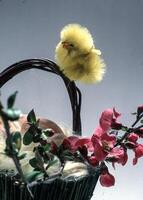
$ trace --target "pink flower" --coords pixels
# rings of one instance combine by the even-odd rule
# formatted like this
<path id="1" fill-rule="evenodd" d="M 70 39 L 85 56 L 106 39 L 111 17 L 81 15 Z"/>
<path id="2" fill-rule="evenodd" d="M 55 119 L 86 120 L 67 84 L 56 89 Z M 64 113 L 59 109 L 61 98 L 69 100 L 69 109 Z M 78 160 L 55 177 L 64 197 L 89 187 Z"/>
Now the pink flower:
<path id="1" fill-rule="evenodd" d="M 126 147 L 129 149 L 134 149 L 137 145 L 137 141 L 139 138 L 139 136 L 137 134 L 133 133 L 131 133 L 127 138 Z"/>
<path id="2" fill-rule="evenodd" d="M 143 138 L 143 127 L 138 130 L 139 136 L 139 137 Z"/>
<path id="3" fill-rule="evenodd" d="M 133 133 L 132 133 L 128 136 L 127 140 L 128 138 L 128 141 L 135 143 L 136 143 L 139 137 L 137 134 Z"/>
<path id="4" fill-rule="evenodd" d="M 99 165 L 99 162 L 94 155 L 90 156 L 89 156 L 87 160 L 88 160 L 89 163 L 93 166 L 94 166 L 94 167 Z"/>
<path id="5" fill-rule="evenodd" d="M 103 170 L 101 173 L 99 181 L 100 181 L 101 185 L 105 187 L 109 187 L 114 186 L 115 182 L 115 179 L 113 175 L 108 172 L 108 170 Z"/>
<path id="6" fill-rule="evenodd" d="M 82 155 L 84 158 L 88 160 L 88 153 L 91 152 L 93 153 L 94 151 L 93 145 L 90 138 L 84 137 L 86 138 L 80 138 L 75 144 L 75 149 L 79 151 Z"/>
<path id="7" fill-rule="evenodd" d="M 136 147 L 135 149 L 134 147 L 135 157 L 133 160 L 133 165 L 137 164 L 138 158 L 142 157 L 143 155 L 143 145 L 142 144 L 138 144 Z"/>
<path id="8" fill-rule="evenodd" d="M 71 136 L 69 137 L 68 137 L 64 140 L 62 146 L 63 144 L 64 149 L 68 149 L 72 151 L 73 153 L 77 151 L 78 150 L 85 155 L 89 154 L 88 153 L 88 151 L 92 151 L 93 153 L 94 149 L 90 138 L 86 137 L 84 138 L 80 138 L 76 136 Z"/>
<path id="9" fill-rule="evenodd" d="M 117 123 L 117 118 L 122 114 L 119 114 L 119 113 L 114 110 L 116 109 L 108 109 L 104 111 L 103 111 L 100 118 L 100 122 L 99 120 L 101 128 L 106 132 L 110 130 L 113 124 L 114 127 L 118 127 L 119 130 L 119 126 L 121 129 L 121 124 L 119 123 Z"/>
<path id="10" fill-rule="evenodd" d="M 116 142 L 116 137 L 113 135 L 109 135 L 103 131 L 101 127 L 98 127 L 95 131 L 95 132 L 92 137 L 91 140 L 93 144 L 94 148 L 94 154 L 97 160 L 99 161 L 103 161 L 114 146 Z"/>
<path id="11" fill-rule="evenodd" d="M 75 147 L 78 148 L 80 147 L 81 148 L 84 146 L 86 146 L 88 150 L 88 151 L 93 152 L 94 150 L 93 145 L 90 138 L 86 137 L 82 138 L 78 138 L 80 139 L 75 143 Z"/>
<path id="12" fill-rule="evenodd" d="M 113 148 L 111 152 L 108 154 L 107 159 L 113 163 L 113 168 L 114 166 L 114 164 L 117 163 L 122 164 L 124 166 L 126 163 L 128 159 L 128 156 L 126 150 L 122 147 L 118 148 L 118 147 L 114 148 Z"/>
<path id="13" fill-rule="evenodd" d="M 113 120 L 111 126 L 112 129 L 119 130 L 122 128 L 122 124 L 118 122 L 115 120 Z"/>
<path id="14" fill-rule="evenodd" d="M 77 150 L 75 146 L 76 143 L 79 139 L 79 137 L 75 136 L 70 136 L 66 138 L 65 138 L 62 144 L 64 149 L 68 149 L 72 151 L 76 151 Z"/>

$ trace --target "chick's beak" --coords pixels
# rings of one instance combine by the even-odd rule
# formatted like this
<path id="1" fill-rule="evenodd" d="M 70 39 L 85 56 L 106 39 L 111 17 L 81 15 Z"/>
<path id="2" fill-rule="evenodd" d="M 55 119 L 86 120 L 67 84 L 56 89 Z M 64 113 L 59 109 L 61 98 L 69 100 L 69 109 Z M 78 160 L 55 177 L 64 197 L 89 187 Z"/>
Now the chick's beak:
<path id="1" fill-rule="evenodd" d="M 62 42 L 63 48 L 68 49 L 69 47 L 69 43 L 67 42 Z"/>

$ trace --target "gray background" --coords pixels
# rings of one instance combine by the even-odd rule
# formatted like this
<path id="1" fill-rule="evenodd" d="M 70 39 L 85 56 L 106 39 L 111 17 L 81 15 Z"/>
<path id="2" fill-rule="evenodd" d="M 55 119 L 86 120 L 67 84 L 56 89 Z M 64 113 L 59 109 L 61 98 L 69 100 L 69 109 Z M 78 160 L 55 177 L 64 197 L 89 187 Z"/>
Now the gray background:
<path id="1" fill-rule="evenodd" d="M 97 85 L 85 85 L 77 83 L 82 92 L 83 97 L 82 110 L 83 135 L 90 135 L 98 124 L 98 119 L 101 113 L 105 108 L 116 107 L 124 116 L 120 119 L 126 124 L 131 124 L 134 120 L 130 113 L 135 111 L 137 106 L 143 104 L 143 92 L 142 88 L 143 80 L 143 11 L 143 0 L 74 0 L 24 0 L 2 0 L 0 3 L 0 69 L 2 71 L 6 67 L 13 63 L 23 59 L 45 57 L 54 60 L 54 50 L 56 45 L 59 40 L 59 34 L 62 27 L 67 24 L 75 22 L 86 26 L 91 32 L 95 40 L 96 45 L 103 53 L 103 57 L 107 66 L 107 72 L 103 81 Z M 16 104 L 19 107 L 26 113 L 33 107 L 37 114 L 47 117 L 59 123 L 61 123 L 69 127 L 71 126 L 71 113 L 69 101 L 64 86 L 59 78 L 50 74 L 34 70 L 23 73 L 19 75 L 3 87 L 1 91 L 3 101 L 5 101 L 6 97 L 17 89 L 19 92 Z M 143 193 L 142 189 L 143 181 L 143 159 L 140 160 L 138 166 L 132 167 L 132 162 L 133 154 L 130 154 L 129 164 L 123 168 L 117 166 L 115 172 L 112 168 L 112 173 L 116 175 L 116 183 L 115 187 L 109 188 L 103 188 L 98 184 L 95 191 L 95 195 L 92 199 L 103 200 L 111 200 L 115 199 L 130 200 L 142 199 Z"/>

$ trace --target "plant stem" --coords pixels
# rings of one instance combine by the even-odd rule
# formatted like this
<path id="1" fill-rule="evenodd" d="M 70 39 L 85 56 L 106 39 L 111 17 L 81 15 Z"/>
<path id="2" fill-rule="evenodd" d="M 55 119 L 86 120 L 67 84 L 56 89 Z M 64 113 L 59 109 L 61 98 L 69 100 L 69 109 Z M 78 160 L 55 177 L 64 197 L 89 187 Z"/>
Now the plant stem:
<path id="1" fill-rule="evenodd" d="M 133 128 L 128 128 L 128 129 L 121 138 L 114 146 L 115 147 L 119 145 L 123 142 L 123 140 L 127 138 L 128 135 L 132 132 L 137 132 L 141 127 L 142 129 L 143 125 L 141 125 L 136 128 L 134 128 L 136 124 L 140 121 L 143 116 L 143 114 L 138 117 L 137 118 L 135 122 L 130 126 Z"/>
<path id="2" fill-rule="evenodd" d="M 35 154 L 36 159 L 38 159 L 39 165 L 39 166 L 41 170 L 44 174 L 45 177 L 48 177 L 48 175 L 44 166 L 44 160 L 43 162 L 42 157 L 39 151 L 38 147 L 36 147 Z"/>
<path id="3" fill-rule="evenodd" d="M 20 175 L 23 182 L 27 184 L 26 185 L 27 189 L 30 194 L 30 195 L 32 198 L 33 199 L 34 197 L 29 187 L 28 188 L 28 183 L 26 179 L 25 178 L 25 177 L 21 168 L 21 164 L 20 163 L 17 155 L 15 154 L 13 146 L 11 142 L 11 135 L 8 121 L 5 118 L 1 112 L 1 116 L 4 126 L 7 136 L 9 148 L 11 153 L 10 157 L 12 158 L 17 170 Z"/>
<path id="4" fill-rule="evenodd" d="M 133 128 L 139 121 L 140 121 L 143 116 L 143 114 L 141 115 L 140 115 L 132 125 Z"/>
<path id="5" fill-rule="evenodd" d="M 125 134 L 121 137 L 120 141 L 119 139 L 118 142 L 113 146 L 115 147 L 119 145 L 123 142 L 123 140 L 127 138 L 127 137 L 132 131 L 127 130 L 129 131 L 125 132 Z"/>

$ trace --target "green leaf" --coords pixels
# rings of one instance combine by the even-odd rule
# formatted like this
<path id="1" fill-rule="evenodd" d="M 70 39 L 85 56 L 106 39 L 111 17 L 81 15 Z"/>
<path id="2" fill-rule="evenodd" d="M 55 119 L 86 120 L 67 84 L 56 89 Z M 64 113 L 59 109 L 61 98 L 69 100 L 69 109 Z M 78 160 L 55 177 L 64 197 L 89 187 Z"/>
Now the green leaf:
<path id="1" fill-rule="evenodd" d="M 42 132 L 42 135 L 41 133 L 40 137 L 42 140 L 47 140 L 48 138 L 44 132 Z"/>
<path id="2" fill-rule="evenodd" d="M 73 155 L 70 150 L 66 149 L 68 150 L 64 150 L 63 153 L 63 155 L 70 155 L 68 156 Z"/>
<path id="3" fill-rule="evenodd" d="M 38 167 L 37 163 L 38 165 L 37 160 L 35 157 L 31 159 L 30 158 L 29 163 L 33 168 L 37 168 Z"/>
<path id="4" fill-rule="evenodd" d="M 7 140 L 6 144 L 7 142 L 7 147 L 6 145 L 4 152 L 5 150 L 6 155 L 10 156 L 10 157 L 15 154 L 16 155 L 18 155 L 18 150 L 15 143 L 12 143 L 13 152 L 11 149 L 10 147 L 9 149 L 8 141 L 10 140 Z"/>
<path id="5" fill-rule="evenodd" d="M 69 160 L 70 161 L 74 160 L 74 156 L 73 155 L 69 150 L 64 150 L 62 155 L 64 159 L 65 160 Z"/>
<path id="6" fill-rule="evenodd" d="M 18 154 L 19 150 L 18 151 L 17 147 L 15 143 L 12 143 L 13 148 L 14 152 L 12 153 Z"/>
<path id="7" fill-rule="evenodd" d="M 15 143 L 17 149 L 20 150 L 21 148 L 21 139 L 22 141 L 21 133 L 19 132 L 14 132 L 12 135 L 12 143 Z"/>
<path id="8" fill-rule="evenodd" d="M 28 182 L 30 182 L 38 180 L 43 178 L 44 176 L 44 174 L 40 171 L 34 171 L 27 173 L 25 176 Z"/>
<path id="9" fill-rule="evenodd" d="M 42 171 L 44 168 L 44 163 L 43 158 L 40 153 L 39 151 L 41 150 L 37 147 L 36 148 L 35 153 L 35 157 L 37 161 L 38 166 Z M 40 146 L 40 148 L 41 148 L 41 147 Z"/>
<path id="10" fill-rule="evenodd" d="M 42 146 L 45 152 L 50 150 L 51 144 L 49 143 L 47 144 Z"/>
<path id="11" fill-rule="evenodd" d="M 27 154 L 28 153 L 20 153 L 22 154 L 18 154 L 18 156 L 19 160 L 21 160 L 25 158 Z"/>
<path id="12" fill-rule="evenodd" d="M 120 136 L 119 136 L 116 138 L 117 140 L 118 143 L 120 141 L 122 137 Z"/>
<path id="13" fill-rule="evenodd" d="M 19 109 L 3 109 L 2 112 L 3 115 L 7 120 L 14 121 L 19 119 L 21 112 Z"/>
<path id="14" fill-rule="evenodd" d="M 24 145 L 28 145 L 32 143 L 33 139 L 33 137 L 32 133 L 28 130 L 24 135 L 23 139 L 23 143 Z"/>
<path id="15" fill-rule="evenodd" d="M 75 157 L 71 156 L 66 155 L 65 157 L 64 155 L 64 160 L 73 161 L 75 159 L 73 158 Z"/>
<path id="16" fill-rule="evenodd" d="M 12 108 L 15 102 L 16 96 L 18 92 L 17 91 L 9 97 L 7 101 L 7 105 L 8 109 Z"/>
<path id="17" fill-rule="evenodd" d="M 5 150 L 6 154 L 10 156 L 12 154 L 16 154 L 16 156 L 19 152 L 21 147 L 21 136 L 20 132 L 16 132 L 10 135 L 10 141 L 7 137 L 6 140 L 6 145 Z M 13 151 L 13 153 L 10 147 L 10 145 L 12 145 Z"/>
<path id="18" fill-rule="evenodd" d="M 30 123 L 34 123 L 34 125 L 37 121 L 36 120 L 36 116 L 34 110 L 32 109 L 29 113 L 27 117 L 27 121 Z"/>
<path id="19" fill-rule="evenodd" d="M 40 136 L 38 135 L 35 136 L 34 134 L 33 141 L 35 143 L 39 143 L 40 139 Z"/>
<path id="20" fill-rule="evenodd" d="M 43 130 L 43 132 L 46 137 L 50 137 L 54 135 L 54 131 L 51 129 L 47 129 Z"/>
<path id="21" fill-rule="evenodd" d="M 128 128 L 123 126 L 122 126 L 121 130 L 127 132 L 128 130 Z"/>
<path id="22" fill-rule="evenodd" d="M 48 168 L 52 166 L 58 162 L 58 160 L 56 158 L 55 160 L 49 161 Z"/>

